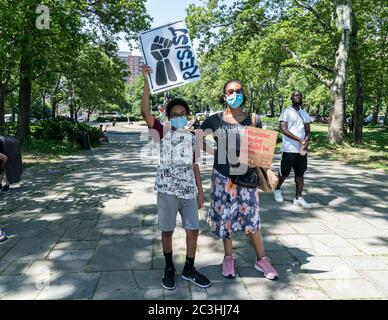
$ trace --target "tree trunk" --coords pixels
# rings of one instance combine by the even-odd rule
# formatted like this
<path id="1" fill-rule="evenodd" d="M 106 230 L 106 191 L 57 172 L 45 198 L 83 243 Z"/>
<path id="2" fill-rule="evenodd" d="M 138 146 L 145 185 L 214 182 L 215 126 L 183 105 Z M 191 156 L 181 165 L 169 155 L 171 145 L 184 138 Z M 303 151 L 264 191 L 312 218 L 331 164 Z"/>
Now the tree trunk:
<path id="1" fill-rule="evenodd" d="M 384 121 L 384 125 L 388 126 L 388 100 L 386 103 L 386 107 Z"/>
<path id="2" fill-rule="evenodd" d="M 11 122 L 14 123 L 17 121 L 16 116 L 16 112 L 18 111 L 14 108 L 12 108 L 12 111 Z"/>
<path id="3" fill-rule="evenodd" d="M 29 137 L 30 131 L 30 112 L 32 84 L 31 77 L 32 66 L 30 60 L 31 58 L 28 51 L 29 45 L 29 41 L 27 37 L 26 40 L 22 42 L 21 49 L 20 74 L 19 102 L 18 129 L 18 137 L 22 142 Z"/>
<path id="4" fill-rule="evenodd" d="M 75 109 L 75 121 L 79 122 L 78 121 L 78 116 L 80 108 L 80 107 L 76 108 Z"/>
<path id="5" fill-rule="evenodd" d="M 274 107 L 275 109 L 274 104 L 274 100 L 272 97 L 269 102 L 270 106 L 270 116 L 273 117 L 275 116 L 275 112 Z"/>
<path id="6" fill-rule="evenodd" d="M 346 96 L 345 92 L 344 92 L 343 113 L 342 126 L 344 134 L 347 134 L 346 121 L 347 113 L 346 115 L 347 103 Z"/>
<path id="7" fill-rule="evenodd" d="M 70 113 L 70 119 L 73 120 L 74 118 L 74 107 L 72 103 L 69 105 Z"/>
<path id="8" fill-rule="evenodd" d="M 376 102 L 375 106 L 373 110 L 373 114 L 371 123 L 375 125 L 378 123 L 378 116 L 382 107 L 382 89 L 383 85 L 382 81 L 377 81 L 377 91 Z"/>
<path id="9" fill-rule="evenodd" d="M 53 120 L 54 119 L 55 119 L 57 112 L 57 106 L 60 101 L 64 99 L 62 98 L 56 98 L 56 96 L 60 90 L 61 82 L 61 80 L 58 80 L 56 83 L 55 87 L 54 92 L 51 96 L 50 100 L 51 100 L 52 109 L 51 111 Z"/>
<path id="10" fill-rule="evenodd" d="M 41 119 L 43 120 L 45 116 L 45 93 L 42 93 L 42 108 Z"/>
<path id="11" fill-rule="evenodd" d="M 90 116 L 94 110 L 94 108 L 93 107 L 89 107 L 87 113 L 87 122 L 90 122 Z"/>
<path id="12" fill-rule="evenodd" d="M 328 139 L 330 144 L 340 143 L 343 138 L 343 116 L 345 105 L 345 91 L 346 71 L 350 48 L 351 33 L 352 21 L 351 17 L 352 5 L 351 0 L 336 0 L 337 23 L 342 32 L 341 39 L 336 55 L 335 61 L 333 82 L 330 88 L 330 101 L 331 103 L 329 121 Z"/>
<path id="13" fill-rule="evenodd" d="M 353 133 L 353 142 L 356 144 L 362 144 L 363 116 L 364 89 L 364 87 L 359 50 L 358 37 L 358 26 L 357 21 L 353 14 L 354 24 L 353 34 L 352 41 L 352 57 L 354 73 L 355 80 L 355 84 L 354 88 L 355 92 L 355 98 L 353 108 L 353 115 L 352 120 L 350 125 L 354 126 Z"/>
<path id="14" fill-rule="evenodd" d="M 355 81 L 355 99 L 353 108 L 354 118 L 353 116 L 354 129 L 353 142 L 356 144 L 361 144 L 363 135 L 362 131 L 363 129 L 363 108 L 364 94 L 363 83 L 362 72 L 361 67 L 359 59 L 354 65 Z"/>
<path id="15" fill-rule="evenodd" d="M 280 106 L 279 109 L 279 116 L 282 112 L 282 106 Z"/>
<path id="16" fill-rule="evenodd" d="M 51 102 L 52 107 L 51 114 L 52 118 L 55 119 L 56 115 L 56 103 L 55 99 L 52 99 Z"/>
<path id="17" fill-rule="evenodd" d="M 7 92 L 6 87 L 4 84 L 0 83 L 0 133 L 2 133 L 4 132 L 5 124 L 5 106 L 6 90 Z"/>
<path id="18" fill-rule="evenodd" d="M 343 84 L 344 79 L 341 77 L 336 77 L 338 81 L 335 81 L 332 88 L 331 87 L 330 103 L 331 101 L 329 120 L 329 126 L 328 135 L 329 143 L 332 144 L 340 143 L 343 138 L 343 120 L 344 98 L 345 93 L 344 90 L 344 82 Z"/>
<path id="19" fill-rule="evenodd" d="M 317 108 L 317 113 L 316 120 L 319 122 L 321 118 L 320 111 L 320 105 L 318 105 Z"/>

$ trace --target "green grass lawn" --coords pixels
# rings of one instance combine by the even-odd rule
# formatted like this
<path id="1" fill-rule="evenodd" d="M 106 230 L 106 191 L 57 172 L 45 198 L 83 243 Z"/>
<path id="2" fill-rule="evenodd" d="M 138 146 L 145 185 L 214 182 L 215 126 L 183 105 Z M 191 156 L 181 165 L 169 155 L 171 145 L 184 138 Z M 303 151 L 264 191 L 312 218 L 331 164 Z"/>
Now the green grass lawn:
<path id="1" fill-rule="evenodd" d="M 313 156 L 318 156 L 327 159 L 336 160 L 370 169 L 379 169 L 388 172 L 388 128 L 373 128 L 363 127 L 363 143 L 360 145 L 354 145 L 350 134 L 346 135 L 342 144 L 338 145 L 331 145 L 327 143 L 327 134 L 328 126 L 323 124 L 312 124 L 311 128 L 312 136 L 309 146 L 309 154 Z"/>

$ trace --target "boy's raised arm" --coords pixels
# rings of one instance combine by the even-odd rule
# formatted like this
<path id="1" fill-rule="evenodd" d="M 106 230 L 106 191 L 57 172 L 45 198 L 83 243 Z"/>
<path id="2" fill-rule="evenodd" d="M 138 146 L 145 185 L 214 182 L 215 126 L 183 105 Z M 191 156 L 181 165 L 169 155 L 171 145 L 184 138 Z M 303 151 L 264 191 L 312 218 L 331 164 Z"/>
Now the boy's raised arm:
<path id="1" fill-rule="evenodd" d="M 142 98 L 141 103 L 141 113 L 149 128 L 152 128 L 154 124 L 155 119 L 150 110 L 149 95 L 150 95 L 149 84 L 147 79 L 148 75 L 148 74 L 152 72 L 152 70 L 149 66 L 144 64 L 142 68 L 142 71 L 144 79 L 144 86 Z"/>

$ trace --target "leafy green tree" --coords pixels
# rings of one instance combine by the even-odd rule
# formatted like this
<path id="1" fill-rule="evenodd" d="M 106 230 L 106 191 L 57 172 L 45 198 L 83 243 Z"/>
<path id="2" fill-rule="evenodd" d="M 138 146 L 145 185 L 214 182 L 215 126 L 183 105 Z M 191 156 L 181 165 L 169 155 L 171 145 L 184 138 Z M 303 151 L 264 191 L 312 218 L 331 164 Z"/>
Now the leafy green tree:
<path id="1" fill-rule="evenodd" d="M 29 122 L 33 82 L 42 77 L 49 79 L 52 73 L 58 74 L 53 83 L 58 84 L 64 73 L 72 73 L 70 69 L 74 68 L 77 59 L 83 47 L 87 44 L 97 47 L 101 47 L 108 56 L 112 57 L 116 54 L 117 48 L 116 42 L 118 33 L 125 32 L 127 40 L 134 38 L 139 31 L 148 27 L 150 18 L 146 12 L 143 0 L 70 1 L 50 0 L 45 1 L 45 4 L 50 11 L 48 29 L 40 28 L 39 20 L 43 13 L 35 12 L 41 2 L 28 0 L 12 1 L 0 0 L 0 12 L 1 52 L 2 64 L 0 70 L 8 76 L 14 74 L 19 88 L 19 116 L 18 137 L 23 140 L 29 136 Z M 4 53 L 7 48 L 7 54 Z"/>
<path id="2" fill-rule="evenodd" d="M 372 110 L 374 121 L 386 102 L 387 81 L 385 76 L 387 72 L 387 12 L 384 8 L 384 1 L 359 0 L 353 2 L 349 0 L 241 0 L 228 7 L 223 0 L 210 0 L 201 5 L 191 5 L 188 10 L 187 22 L 192 37 L 199 40 L 199 59 L 202 77 L 201 81 L 185 88 L 185 93 L 213 105 L 221 91 L 223 83 L 227 80 L 236 78 L 242 81 L 248 94 L 248 106 L 274 114 L 282 108 L 282 103 L 289 100 L 290 90 L 299 89 L 305 93 L 306 107 L 320 115 L 326 115 L 329 106 L 329 124 L 328 139 L 330 143 L 340 143 L 344 133 L 344 115 L 353 113 L 355 118 L 354 141 L 359 144 L 362 140 L 362 125 L 364 113 Z"/>

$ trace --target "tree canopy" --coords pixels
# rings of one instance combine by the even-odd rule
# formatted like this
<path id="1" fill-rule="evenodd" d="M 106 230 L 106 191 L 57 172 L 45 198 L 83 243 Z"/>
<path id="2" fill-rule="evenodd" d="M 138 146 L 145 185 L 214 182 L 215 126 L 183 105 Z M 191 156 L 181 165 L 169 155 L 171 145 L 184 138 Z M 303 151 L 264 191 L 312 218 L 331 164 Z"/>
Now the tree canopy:
<path id="1" fill-rule="evenodd" d="M 328 139 L 332 143 L 342 142 L 344 118 L 352 115 L 361 121 L 361 130 L 363 117 L 371 112 L 377 115 L 388 102 L 382 93 L 387 91 L 387 80 L 383 77 L 387 72 L 387 12 L 384 8 L 384 0 L 372 1 L 365 0 L 356 2 L 335 0 L 274 0 L 270 1 L 248 0 L 235 1 L 233 5 L 227 6 L 223 0 L 209 0 L 200 5 L 190 5 L 186 19 L 192 38 L 199 40 L 199 59 L 201 67 L 202 80 L 182 89 L 182 93 L 195 104 L 210 105 L 214 109 L 224 83 L 231 79 L 239 79 L 244 84 L 249 110 L 274 116 L 280 112 L 284 104 L 290 104 L 289 98 L 292 90 L 299 89 L 304 93 L 306 106 L 309 112 L 320 117 L 327 117 L 329 121 Z M 365 95 L 361 108 L 357 108 L 356 102 L 360 100 L 359 94 Z"/>
<path id="2" fill-rule="evenodd" d="M 40 5 L 40 1 L 23 0 L 17 1 L 0 0 L 0 127 L 4 126 L 4 117 L 5 109 L 14 110 L 15 106 L 8 106 L 7 102 L 15 101 L 10 96 L 18 94 L 18 137 L 23 140 L 29 136 L 29 122 L 32 100 L 36 96 L 48 96 L 54 109 L 59 102 L 70 101 L 70 107 L 96 108 L 106 103 L 117 103 L 124 95 L 124 65 L 116 58 L 118 34 L 123 31 L 128 41 L 134 39 L 139 31 L 148 28 L 151 19 L 147 13 L 144 4 L 145 0 L 67 1 L 51 0 L 45 1 L 44 6 Z"/>

